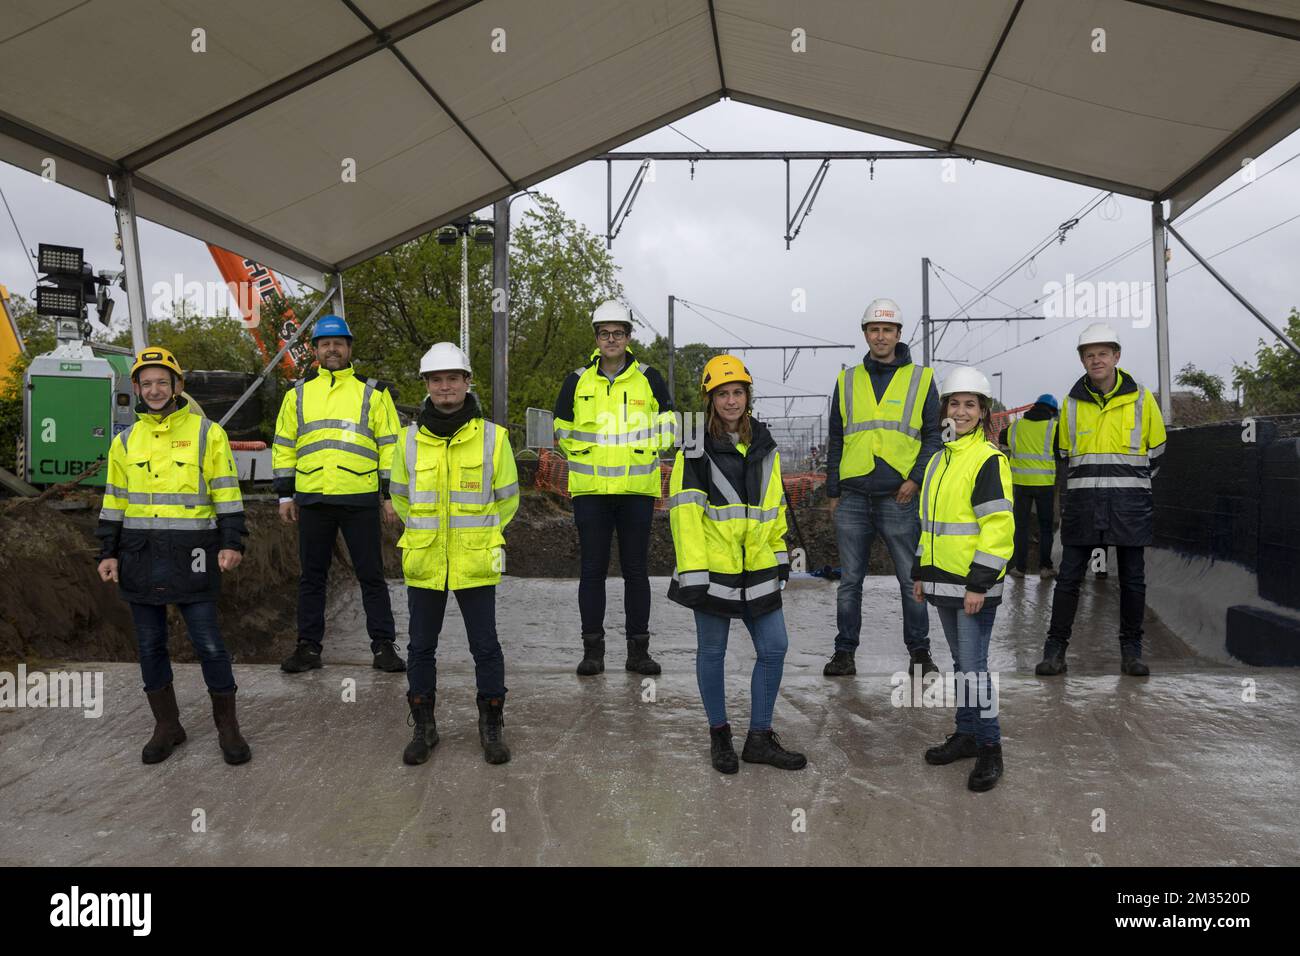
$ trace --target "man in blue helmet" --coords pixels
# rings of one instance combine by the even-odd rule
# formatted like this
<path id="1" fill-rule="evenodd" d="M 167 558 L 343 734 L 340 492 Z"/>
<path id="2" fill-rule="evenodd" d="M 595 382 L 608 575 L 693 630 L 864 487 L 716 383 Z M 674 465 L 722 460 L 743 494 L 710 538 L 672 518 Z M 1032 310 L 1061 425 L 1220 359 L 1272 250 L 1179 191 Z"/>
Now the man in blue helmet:
<path id="1" fill-rule="evenodd" d="M 1056 572 L 1052 561 L 1055 486 L 1061 461 L 1056 453 L 1058 402 L 1052 394 L 1043 394 L 1038 397 L 1032 407 L 1000 434 L 999 443 L 1007 448 L 1014 494 L 1015 541 L 1013 558 L 1008 573 L 1015 578 L 1024 578 L 1028 559 L 1030 518 L 1031 510 L 1036 507 L 1039 527 L 1039 576 L 1044 580 L 1054 577 Z"/>
<path id="2" fill-rule="evenodd" d="M 318 321 L 312 332 L 312 345 L 318 364 L 285 395 L 278 417 L 273 447 L 273 470 L 282 521 L 299 525 L 300 576 L 297 613 L 298 643 L 294 653 L 280 665 L 283 671 L 295 673 L 321 667 L 321 648 L 325 627 L 326 581 L 338 532 L 342 532 L 360 585 L 375 668 L 393 673 L 407 669 L 394 645 L 395 627 L 382 559 L 380 513 L 386 523 L 395 524 L 398 518 L 390 499 L 389 480 L 399 423 L 391 395 L 374 380 L 359 378 L 352 363 L 352 335 L 344 318 L 329 314 Z"/>

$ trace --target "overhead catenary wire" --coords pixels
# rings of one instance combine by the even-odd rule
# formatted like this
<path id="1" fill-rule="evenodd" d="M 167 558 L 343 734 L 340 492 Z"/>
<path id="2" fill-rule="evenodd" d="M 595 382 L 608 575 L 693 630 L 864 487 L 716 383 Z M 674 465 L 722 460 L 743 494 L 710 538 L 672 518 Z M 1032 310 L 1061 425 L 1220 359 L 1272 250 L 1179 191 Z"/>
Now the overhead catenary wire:
<path id="1" fill-rule="evenodd" d="M 757 320 L 703 304 L 690 302 L 677 296 L 676 301 L 697 314 L 700 314 L 697 309 L 706 309 L 713 312 L 770 329 L 817 340 L 828 345 L 838 345 L 843 344 L 802 331 L 788 328 Z M 807 348 L 816 348 L 817 346 L 809 344 Z"/>
<path id="2" fill-rule="evenodd" d="M 40 279 L 38 271 L 35 264 L 32 259 L 30 250 L 26 243 L 5 195 L 2 188 L 0 188 L 0 198 L 3 202 L 21 246 L 25 258 L 29 265 L 38 284 Z"/>

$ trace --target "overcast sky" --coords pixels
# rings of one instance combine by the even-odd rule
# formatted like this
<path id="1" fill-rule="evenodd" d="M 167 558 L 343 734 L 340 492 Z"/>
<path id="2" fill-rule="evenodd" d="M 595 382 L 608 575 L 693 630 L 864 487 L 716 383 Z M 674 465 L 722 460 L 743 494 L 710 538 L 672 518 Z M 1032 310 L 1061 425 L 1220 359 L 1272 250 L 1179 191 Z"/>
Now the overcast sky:
<path id="1" fill-rule="evenodd" d="M 860 317 L 867 302 L 880 295 L 897 299 L 919 361 L 922 256 L 948 271 L 931 280 L 931 314 L 946 319 L 979 294 L 961 281 L 983 288 L 1099 195 L 1098 190 L 985 163 L 957 163 L 955 182 L 945 182 L 940 160 L 877 162 L 872 182 L 866 162 L 833 162 L 811 215 L 789 252 L 783 242 L 785 186 L 781 162 L 710 162 L 697 164 L 693 182 L 686 163 L 659 164 L 612 249 L 628 297 L 657 330 L 666 331 L 667 295 L 790 329 L 778 332 L 702 309 L 718 326 L 679 306 L 676 316 L 676 340 L 726 344 L 853 343 L 854 350 L 803 351 L 783 385 L 780 352 L 745 353 L 762 393 L 829 393 L 841 363 L 861 360 Z M 1092 281 L 1148 283 L 1152 279 L 1150 204 L 1116 195 L 990 293 L 965 315 L 1042 314 L 1045 285 L 1083 274 L 1142 241 L 1144 247 L 1092 277 Z M 1043 391 L 1062 395 L 1081 373 L 1073 341 L 1091 319 L 1056 318 L 1050 321 L 953 325 L 936 355 L 1004 374 L 1006 405 L 1025 404 Z M 1259 338 L 1272 336 L 1201 268 L 1196 267 L 1169 282 L 1172 369 L 1192 363 L 1231 379 L 1231 363 L 1253 358 Z M 1300 160 L 1269 172 L 1300 151 L 1300 132 L 1257 159 L 1254 183 L 1196 219 L 1189 218 L 1244 183 L 1235 176 L 1186 214 L 1184 234 L 1206 257 L 1300 214 Z M 118 265 L 111 207 L 0 162 L 0 184 L 29 248 L 42 241 L 82 246 L 96 270 Z M 870 149 L 911 148 L 882 138 L 726 101 L 672 124 L 708 149 Z M 1280 327 L 1299 300 L 1300 222 L 1298 218 L 1211 261 L 1239 290 Z M 199 240 L 144 222 L 140 231 L 146 293 L 159 281 L 220 282 L 215 265 Z M 571 217 L 604 234 L 606 165 L 589 162 L 532 188 L 554 195 Z M 1156 388 L 1156 326 L 1135 327 L 1133 318 L 1115 318 L 1125 351 L 1121 364 L 1152 388 Z M 0 282 L 27 296 L 34 285 L 32 270 L 7 215 L 0 215 Z M 664 128 L 624 149 L 687 150 L 696 148 L 674 129 Z M 818 164 L 792 163 L 792 204 L 802 195 Z M 615 205 L 637 167 L 632 163 L 615 164 Z M 1172 238 L 1171 276 L 1195 262 Z M 804 291 L 806 312 L 793 311 L 798 289 Z M 810 401 L 797 403 L 801 413 L 825 408 Z M 516 221 L 528 205 L 523 198 L 512 205 Z M 118 292 L 119 318 L 126 314 L 125 296 Z M 1011 348 L 1047 332 L 1043 340 Z M 938 364 L 940 378 L 954 366 Z"/>

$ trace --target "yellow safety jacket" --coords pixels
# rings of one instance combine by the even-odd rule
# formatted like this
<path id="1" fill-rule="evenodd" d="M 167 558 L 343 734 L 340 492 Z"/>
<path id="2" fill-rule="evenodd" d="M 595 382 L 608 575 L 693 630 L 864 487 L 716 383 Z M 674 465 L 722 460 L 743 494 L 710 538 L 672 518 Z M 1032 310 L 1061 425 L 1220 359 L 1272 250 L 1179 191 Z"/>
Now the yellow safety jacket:
<path id="1" fill-rule="evenodd" d="M 1009 427 L 1007 437 L 1012 480 L 1015 485 L 1032 486 L 1052 486 L 1055 482 L 1055 462 L 1054 445 L 1056 432 L 1055 419 L 1027 420 L 1022 418 L 1013 422 Z"/>
<path id="2" fill-rule="evenodd" d="M 1079 379 L 1067 397 L 1058 422 L 1058 446 L 1068 458 L 1067 489 L 1062 501 L 1061 543 L 1074 546 L 1146 546 L 1152 543 L 1154 516 L 1151 480 L 1157 472 L 1167 436 L 1159 406 L 1153 394 L 1122 369 L 1117 369 L 1117 384 L 1106 397 L 1091 392 L 1086 374 Z"/>
<path id="3" fill-rule="evenodd" d="M 641 494 L 659 497 L 662 492 L 658 452 L 673 447 L 676 440 L 676 422 L 666 388 L 658 372 L 628 354 L 626 366 L 612 382 L 599 371 L 599 350 L 594 351 L 588 365 L 573 370 L 562 389 L 553 421 L 556 444 L 567 459 L 569 494 Z"/>
<path id="4" fill-rule="evenodd" d="M 477 416 L 461 426 L 449 439 L 435 435 L 416 422 L 407 427 L 394 457 L 391 490 L 394 507 L 406 526 L 397 546 L 402 550 L 403 573 L 407 586 L 440 590 L 456 590 L 497 584 L 505 567 L 503 530 L 518 509 L 519 489 L 516 465 L 506 429 Z"/>
<path id="5" fill-rule="evenodd" d="M 726 617 L 763 614 L 781 607 L 780 583 L 789 577 L 789 560 L 784 539 L 787 527 L 786 506 L 777 448 L 766 425 L 751 418 L 752 440 L 745 450 L 706 434 L 703 453 L 689 457 L 678 451 L 670 480 L 670 523 L 677 562 L 668 593 L 669 599 L 691 608 Z"/>
<path id="6" fill-rule="evenodd" d="M 110 444 L 107 476 L 97 535 L 104 543 L 100 556 L 119 559 L 119 582 L 124 598 L 137 603 L 179 603 L 215 599 L 219 588 L 218 551 L 225 548 L 243 551 L 244 517 L 238 474 L 227 437 L 221 426 L 191 411 L 185 400 L 167 417 L 137 411 L 137 421 L 122 431 Z"/>
<path id="7" fill-rule="evenodd" d="M 924 404 L 933 382 L 933 369 L 909 363 L 892 376 L 879 405 L 876 400 L 868 371 L 861 363 L 840 372 L 838 378 L 839 411 L 843 425 L 843 449 L 838 472 L 840 480 L 866 475 L 874 470 L 876 457 L 884 460 L 905 479 L 914 466 L 920 451 Z"/>
<path id="8" fill-rule="evenodd" d="M 986 608 L 1000 603 L 1006 567 L 1014 551 L 1014 525 L 1011 476 L 1006 456 L 978 428 L 945 444 L 944 449 L 934 455 L 927 466 L 919 506 L 921 534 L 911 577 L 922 582 L 924 592 L 931 604 L 953 606 L 962 604 L 967 590 L 985 594 Z"/>
<path id="9" fill-rule="evenodd" d="M 375 379 L 359 380 L 352 365 L 336 372 L 317 367 L 284 396 L 277 421 L 271 460 L 278 495 L 294 494 L 303 503 L 318 501 L 331 504 L 372 504 L 390 476 L 399 423 L 391 394 L 378 388 Z"/>

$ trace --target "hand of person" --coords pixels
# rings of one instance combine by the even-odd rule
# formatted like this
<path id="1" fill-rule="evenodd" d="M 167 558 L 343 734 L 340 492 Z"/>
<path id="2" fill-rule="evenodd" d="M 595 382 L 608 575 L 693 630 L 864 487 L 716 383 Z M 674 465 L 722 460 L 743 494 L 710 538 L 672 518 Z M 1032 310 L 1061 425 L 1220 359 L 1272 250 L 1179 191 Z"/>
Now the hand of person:
<path id="1" fill-rule="evenodd" d="M 919 603 L 924 602 L 924 594 L 922 582 L 918 580 L 913 582 L 913 598 Z"/>
<path id="2" fill-rule="evenodd" d="M 391 500 L 385 500 L 382 504 L 382 514 L 383 522 L 390 526 L 395 526 L 401 522 L 395 510 L 395 508 Z"/>
<path id="3" fill-rule="evenodd" d="M 900 486 L 894 497 L 896 502 L 900 504 L 906 504 L 911 501 L 919 489 L 919 484 L 907 478 Z"/>
<path id="4" fill-rule="evenodd" d="M 985 594 L 967 590 L 964 599 L 964 610 L 967 615 L 974 615 L 980 612 L 984 603 L 985 598 Z"/>
<path id="5" fill-rule="evenodd" d="M 240 564 L 242 560 L 242 553 L 234 549 L 221 549 L 218 554 L 218 564 L 221 571 L 224 572 L 232 570 Z"/>
<path id="6" fill-rule="evenodd" d="M 833 515 L 836 509 L 837 509 L 840 498 L 839 497 L 827 498 L 830 511 Z"/>
<path id="7" fill-rule="evenodd" d="M 97 570 L 102 581 L 107 582 L 118 582 L 118 559 L 114 558 L 105 558 L 99 562 Z"/>
<path id="8" fill-rule="evenodd" d="M 299 516 L 299 511 L 296 501 L 280 502 L 279 509 L 280 520 L 285 523 L 297 523 Z"/>

